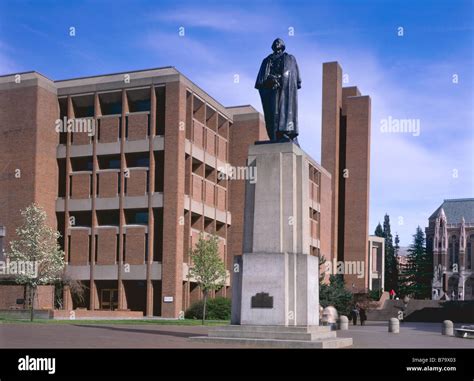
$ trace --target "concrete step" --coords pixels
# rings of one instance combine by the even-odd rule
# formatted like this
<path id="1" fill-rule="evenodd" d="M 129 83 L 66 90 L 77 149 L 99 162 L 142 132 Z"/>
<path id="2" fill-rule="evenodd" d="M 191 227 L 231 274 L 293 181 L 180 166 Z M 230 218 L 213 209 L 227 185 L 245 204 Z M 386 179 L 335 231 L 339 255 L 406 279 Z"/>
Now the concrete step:
<path id="1" fill-rule="evenodd" d="M 215 337 L 202 336 L 198 337 L 193 337 L 189 339 L 195 342 L 199 342 L 217 344 L 227 344 L 254 347 L 285 348 L 341 348 L 353 346 L 352 338 L 341 338 L 327 339 L 315 341 L 295 340 L 269 339 L 243 338 Z"/>
<path id="2" fill-rule="evenodd" d="M 218 326 L 209 328 L 209 332 L 216 330 L 238 330 L 242 332 L 284 332 L 307 333 L 322 333 L 331 332 L 331 328 L 328 326 L 276 326 L 268 325 L 270 326 L 252 325 L 229 325 L 227 326 Z"/>
<path id="3" fill-rule="evenodd" d="M 318 332 L 273 331 L 257 331 L 233 329 L 216 329 L 209 332 L 209 337 L 213 337 L 242 338 L 255 339 L 288 340 L 298 340 L 311 341 L 336 338 L 336 331 Z"/>
<path id="4" fill-rule="evenodd" d="M 463 323 L 474 322 L 474 302 L 470 301 L 450 302 L 426 300 L 410 300 L 406 309 L 403 302 L 399 300 L 389 300 L 385 302 L 384 309 L 368 311 L 367 315 L 368 320 L 379 321 L 386 321 L 392 317 L 400 317 L 399 312 L 403 311 L 404 321 L 442 322 L 444 320 L 451 320 L 455 322 Z"/>

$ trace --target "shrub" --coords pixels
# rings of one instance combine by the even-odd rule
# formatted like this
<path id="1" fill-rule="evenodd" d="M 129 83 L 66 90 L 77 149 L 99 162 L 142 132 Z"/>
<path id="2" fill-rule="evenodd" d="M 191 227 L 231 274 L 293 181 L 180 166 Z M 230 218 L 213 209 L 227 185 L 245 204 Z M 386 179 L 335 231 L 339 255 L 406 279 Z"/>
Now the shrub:
<path id="1" fill-rule="evenodd" d="M 379 301 L 382 293 L 382 291 L 378 289 L 373 289 L 375 290 L 370 290 L 368 293 L 368 298 L 373 301 Z"/>
<path id="2" fill-rule="evenodd" d="M 341 276 L 331 275 L 330 278 L 330 284 L 320 284 L 319 299 L 320 297 L 320 305 L 324 308 L 331 305 L 335 307 L 339 315 L 344 315 L 349 316 L 350 311 L 353 303 L 353 296 L 351 292 L 345 289 L 344 282 L 343 278 Z"/>
<path id="3" fill-rule="evenodd" d="M 231 314 L 231 300 L 227 298 L 223 297 L 216 297 L 207 301 L 206 316 L 206 320 L 230 320 Z M 185 315 L 185 319 L 202 319 L 203 305 L 203 301 L 201 300 L 194 303 L 186 310 Z"/>

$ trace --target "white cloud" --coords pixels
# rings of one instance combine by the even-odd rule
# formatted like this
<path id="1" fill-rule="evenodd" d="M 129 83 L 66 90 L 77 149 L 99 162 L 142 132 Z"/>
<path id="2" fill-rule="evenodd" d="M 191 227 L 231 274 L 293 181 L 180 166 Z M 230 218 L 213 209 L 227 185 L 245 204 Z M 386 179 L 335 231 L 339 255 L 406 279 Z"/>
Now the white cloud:
<path id="1" fill-rule="evenodd" d="M 158 31 L 150 32 L 140 43 L 144 48 L 153 53 L 169 65 L 170 62 L 188 62 L 191 60 L 195 62 L 196 66 L 201 65 L 215 64 L 218 60 L 217 51 L 211 48 L 202 41 L 199 41 L 189 35 L 179 36 L 177 29 L 175 33 L 166 33 Z"/>
<path id="2" fill-rule="evenodd" d="M 249 32 L 257 28 L 264 28 L 272 24 L 264 20 L 270 20 L 270 17 L 262 18 L 259 13 L 234 9 L 220 9 L 199 7 L 197 8 L 186 8 L 176 9 L 172 11 L 162 12 L 153 15 L 153 18 L 161 22 L 171 23 L 188 28 L 205 28 L 222 32 L 237 32 L 242 33 Z"/>
<path id="3" fill-rule="evenodd" d="M 202 74 L 204 76 L 192 80 L 221 103 L 226 106 L 230 106 L 250 104 L 258 110 L 262 112 L 259 96 L 257 90 L 254 89 L 255 79 L 246 73 L 236 71 L 218 72 L 211 71 Z M 238 82 L 234 81 L 238 78 Z"/>

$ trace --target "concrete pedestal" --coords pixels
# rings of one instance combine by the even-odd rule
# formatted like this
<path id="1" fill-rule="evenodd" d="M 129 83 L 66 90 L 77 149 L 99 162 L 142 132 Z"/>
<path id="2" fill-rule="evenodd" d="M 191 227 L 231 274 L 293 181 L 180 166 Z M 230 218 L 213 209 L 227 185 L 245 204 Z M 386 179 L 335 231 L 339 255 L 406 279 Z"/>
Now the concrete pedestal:
<path id="1" fill-rule="evenodd" d="M 246 325 L 267 325 L 302 326 L 319 324 L 318 297 L 319 288 L 318 283 L 318 258 L 307 254 L 289 253 L 249 253 L 242 256 L 242 285 L 240 299 L 237 295 L 236 300 L 240 300 L 240 322 L 236 321 L 232 323 Z M 238 304 L 234 306 L 235 310 L 239 308 Z"/>
<path id="2" fill-rule="evenodd" d="M 210 330 L 209 337 L 196 339 L 210 341 L 261 344 L 267 346 L 324 347 L 324 340 L 331 340 L 330 347 L 335 347 L 352 345 L 352 339 L 345 339 L 338 342 L 334 332 L 328 332 L 328 327 L 319 327 L 319 264 L 318 257 L 310 255 L 310 246 L 316 244 L 310 234 L 310 224 L 309 165 L 318 166 L 306 153 L 293 143 L 274 143 L 270 144 L 253 145 L 249 148 L 248 165 L 255 167 L 256 181 L 252 184 L 249 180 L 246 185 L 244 220 L 244 254 L 235 258 L 233 270 L 232 287 L 232 326 Z"/>
<path id="3" fill-rule="evenodd" d="M 309 157 L 298 147 L 290 142 L 279 144 L 265 144 L 251 146 L 249 150 L 248 165 L 255 167 L 256 181 L 253 185 L 249 181 L 246 186 L 244 237 L 244 254 L 236 259 L 233 276 L 232 317 L 232 324 L 269 325 L 319 325 L 318 296 L 318 258 L 309 255 L 310 241 L 309 200 Z"/>

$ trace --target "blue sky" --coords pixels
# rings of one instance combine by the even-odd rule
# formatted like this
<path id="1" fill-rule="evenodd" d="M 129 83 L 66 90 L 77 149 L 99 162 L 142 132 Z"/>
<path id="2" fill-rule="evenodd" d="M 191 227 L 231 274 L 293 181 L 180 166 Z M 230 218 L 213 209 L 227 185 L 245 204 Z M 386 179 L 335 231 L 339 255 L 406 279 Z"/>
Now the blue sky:
<path id="1" fill-rule="evenodd" d="M 391 216 L 393 232 L 398 232 L 403 245 L 408 245 L 417 225 L 426 226 L 428 216 L 447 198 L 474 197 L 473 38 L 473 1 L 444 1 L 429 0 L 407 1 L 238 1 L 195 2 L 181 1 L 67 1 L 4 1 L 0 2 L 0 74 L 37 70 L 53 80 L 173 65 L 224 105 L 251 104 L 261 111 L 259 96 L 252 86 L 262 58 L 269 53 L 272 40 L 278 36 L 286 40 L 287 50 L 297 57 L 304 85 L 299 93 L 301 146 L 316 159 L 320 161 L 321 109 L 321 62 L 339 61 L 348 79 L 347 85 L 357 85 L 362 93 L 372 96 L 372 125 L 370 219 L 370 232 L 386 212 Z M 381 121 L 388 118 L 420 120 L 420 134 L 381 132 Z M 76 37 L 69 36 L 69 27 L 76 28 Z M 179 27 L 185 27 L 185 37 L 178 36 Z M 403 27 L 404 36 L 398 36 L 398 27 Z M 289 28 L 294 28 L 294 36 L 289 36 Z M 453 83 L 453 75 L 458 75 L 458 83 Z M 234 84 L 236 73 L 241 81 Z"/>

